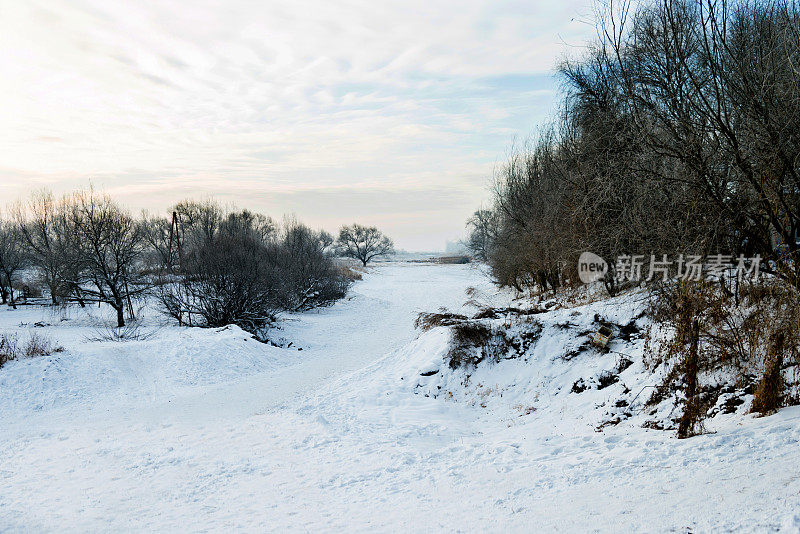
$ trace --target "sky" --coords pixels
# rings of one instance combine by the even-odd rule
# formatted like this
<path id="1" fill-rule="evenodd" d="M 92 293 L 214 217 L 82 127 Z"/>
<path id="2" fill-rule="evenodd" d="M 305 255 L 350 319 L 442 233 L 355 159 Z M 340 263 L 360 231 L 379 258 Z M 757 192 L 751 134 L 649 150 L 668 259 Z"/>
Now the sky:
<path id="1" fill-rule="evenodd" d="M 326 0 L 129 1 L 99 0 L 0 0 L 0 202 L 13 201 L 43 187 L 59 193 L 90 186 L 106 191 L 130 209 L 163 212 L 180 199 L 213 197 L 224 203 L 260 211 L 278 218 L 291 213 L 312 226 L 335 231 L 340 225 L 355 222 L 380 226 L 403 250 L 442 250 L 446 241 L 463 237 L 466 218 L 489 199 L 491 174 L 513 145 L 528 137 L 555 115 L 558 100 L 555 68 L 565 56 L 577 54 L 594 33 L 591 0 L 544 1 Z"/>

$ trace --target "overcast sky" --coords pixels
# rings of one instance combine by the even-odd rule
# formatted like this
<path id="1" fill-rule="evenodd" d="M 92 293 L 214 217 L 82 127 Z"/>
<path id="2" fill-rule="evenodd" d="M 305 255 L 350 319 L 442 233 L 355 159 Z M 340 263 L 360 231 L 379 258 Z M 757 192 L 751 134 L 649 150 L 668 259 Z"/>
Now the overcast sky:
<path id="1" fill-rule="evenodd" d="M 437 250 L 463 234 L 464 220 L 488 198 L 488 181 L 514 139 L 522 140 L 553 116 L 556 104 L 554 68 L 565 55 L 577 53 L 590 35 L 591 3 L 585 0 L 473 1 L 400 0 L 308 1 L 65 1 L 0 0 L 0 181 L 3 201 L 27 196 L 32 189 L 46 187 L 58 192 L 94 184 L 134 210 L 162 211 L 182 198 L 211 196 L 275 216 L 290 212 L 314 226 L 335 230 L 340 224 L 355 221 L 382 226 L 402 249 Z"/>

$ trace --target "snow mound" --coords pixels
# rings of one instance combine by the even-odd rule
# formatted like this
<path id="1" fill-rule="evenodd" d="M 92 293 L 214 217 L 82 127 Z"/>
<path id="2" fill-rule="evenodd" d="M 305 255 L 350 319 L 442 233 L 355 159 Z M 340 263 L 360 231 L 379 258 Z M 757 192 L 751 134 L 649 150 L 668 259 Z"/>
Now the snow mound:
<path id="1" fill-rule="evenodd" d="M 0 372 L 0 417 L 14 417 L 46 409 L 85 404 L 103 404 L 103 398 L 117 401 L 121 398 L 154 400 L 168 398 L 188 388 L 224 383 L 245 376 L 272 370 L 296 353 L 261 343 L 237 326 L 231 325 L 222 328 L 210 329 L 189 328 L 172 330 L 150 339 L 120 342 L 104 341 L 67 344 L 67 350 L 48 356 L 18 360 L 7 363 Z"/>
<path id="2" fill-rule="evenodd" d="M 403 364 L 398 371 L 398 384 L 419 395 L 457 402 L 499 415 L 513 421 L 521 417 L 568 431 L 577 423 L 587 429 L 598 431 L 621 424 L 672 430 L 682 411 L 681 399 L 672 395 L 654 405 L 648 405 L 648 401 L 668 370 L 645 361 L 647 337 L 651 322 L 644 314 L 645 301 L 637 294 L 630 294 L 571 308 L 564 308 L 526 316 L 507 316 L 478 322 L 490 332 L 501 332 L 507 345 L 499 354 L 479 357 L 476 365 L 451 365 L 451 351 L 456 345 L 452 326 L 440 326 L 423 333 L 401 353 Z M 719 423 L 740 419 L 748 412 L 751 396 L 748 392 L 722 388 L 728 377 L 719 376 L 719 401 L 707 415 Z M 604 325 L 611 327 L 614 333 L 607 351 L 591 344 L 592 336 Z"/>

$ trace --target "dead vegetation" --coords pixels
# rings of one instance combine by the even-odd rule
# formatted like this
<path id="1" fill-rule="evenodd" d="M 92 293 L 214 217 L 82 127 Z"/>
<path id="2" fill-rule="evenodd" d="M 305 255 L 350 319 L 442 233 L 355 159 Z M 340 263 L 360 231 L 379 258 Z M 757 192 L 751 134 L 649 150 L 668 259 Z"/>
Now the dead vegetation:
<path id="1" fill-rule="evenodd" d="M 428 313 L 424 312 L 419 314 L 414 324 L 415 328 L 419 329 L 423 331 L 427 331 L 435 327 L 448 326 L 453 326 L 469 319 L 464 315 L 446 312 L 438 313 Z"/>
<path id="2" fill-rule="evenodd" d="M 473 316 L 474 319 L 495 319 L 510 316 L 521 317 L 535 315 L 548 311 L 547 309 L 536 307 L 524 309 L 514 307 L 500 308 L 484 307 L 478 313 Z"/>
<path id="3" fill-rule="evenodd" d="M 800 302 L 797 291 L 772 276 L 759 282 L 738 283 L 728 280 L 709 280 L 700 282 L 674 281 L 651 287 L 649 308 L 627 321 L 615 322 L 596 314 L 590 329 L 581 332 L 577 323 L 567 319 L 552 325 L 556 329 L 576 329 L 576 335 L 586 341 L 572 348 L 562 358 L 568 361 L 584 352 L 601 353 L 610 349 L 591 346 L 589 336 L 603 327 L 612 333 L 612 339 L 627 343 L 644 340 L 644 369 L 662 376 L 660 382 L 645 386 L 655 388 L 648 400 L 643 395 L 639 412 L 649 409 L 655 414 L 657 405 L 667 401 L 677 409 L 664 420 L 647 423 L 668 430 L 676 430 L 679 437 L 689 437 L 705 432 L 704 421 L 719 414 L 741 412 L 741 406 L 752 398 L 751 411 L 765 416 L 784 406 L 800 403 Z M 420 314 L 415 325 L 423 330 L 439 327 L 449 328 L 452 338 L 445 360 L 451 369 L 470 369 L 483 362 L 492 362 L 524 356 L 541 335 L 543 326 L 534 316 L 549 310 L 545 308 L 494 308 L 483 306 L 472 316 L 444 311 Z M 620 357 L 614 367 L 574 383 L 570 391 L 601 390 L 622 382 L 620 375 L 634 363 L 632 358 L 620 353 Z M 652 326 L 643 330 L 641 319 Z"/>
<path id="4" fill-rule="evenodd" d="M 337 266 L 337 270 L 340 276 L 345 279 L 351 282 L 363 280 L 362 270 L 353 268 L 353 267 L 342 265 Z"/>
<path id="5" fill-rule="evenodd" d="M 733 377 L 733 386 L 742 389 L 756 383 L 751 411 L 764 416 L 791 402 L 792 397 L 786 393 L 789 388 L 798 384 L 786 382 L 790 375 L 796 383 L 800 357 L 799 300 L 796 290 L 778 281 L 769 280 L 740 286 L 717 282 L 682 282 L 663 287 L 655 292 L 650 312 L 658 324 L 668 326 L 674 332 L 670 338 L 649 344 L 647 359 L 651 368 L 666 364 L 670 368 L 647 404 L 656 405 L 672 393 L 681 395 L 684 408 L 678 423 L 678 436 L 687 437 L 702 432 L 702 421 L 706 414 L 717 402 L 721 389 L 702 385 L 700 377 L 705 373 L 721 371 Z"/>
<path id="6" fill-rule="evenodd" d="M 22 340 L 18 334 L 4 334 L 0 335 L 0 367 L 10 361 L 26 358 L 45 356 L 65 351 L 63 347 L 54 344 L 46 337 L 31 331 L 27 340 Z"/>
<path id="7" fill-rule="evenodd" d="M 458 255 L 460 256 L 446 256 L 437 258 L 437 263 L 442 264 L 467 264 L 471 262 L 470 256 Z"/>
<path id="8" fill-rule="evenodd" d="M 781 407 L 784 388 L 784 382 L 782 371 L 786 349 L 786 332 L 777 331 L 772 336 L 767 355 L 765 370 L 756 388 L 752 405 L 752 411 L 766 415 L 774 412 Z"/>
<path id="9" fill-rule="evenodd" d="M 498 361 L 518 357 L 525 353 L 541 334 L 542 328 L 541 324 L 526 317 L 533 314 L 521 309 L 519 314 L 510 313 L 518 318 L 515 323 L 518 327 L 513 331 L 505 326 L 492 324 L 491 319 L 508 316 L 510 308 L 498 309 L 491 313 L 485 308 L 471 318 L 465 315 L 444 311 L 436 313 L 420 313 L 415 321 L 415 327 L 425 332 L 436 327 L 448 327 L 451 331 L 451 346 L 445 358 L 451 369 L 474 367 L 484 361 Z"/>
<path id="10" fill-rule="evenodd" d="M 495 360 L 499 359 L 500 352 L 504 347 L 503 339 L 496 330 L 476 322 L 464 321 L 453 326 L 451 347 L 446 357 L 451 370 L 463 367 L 474 367 L 485 359 Z"/>

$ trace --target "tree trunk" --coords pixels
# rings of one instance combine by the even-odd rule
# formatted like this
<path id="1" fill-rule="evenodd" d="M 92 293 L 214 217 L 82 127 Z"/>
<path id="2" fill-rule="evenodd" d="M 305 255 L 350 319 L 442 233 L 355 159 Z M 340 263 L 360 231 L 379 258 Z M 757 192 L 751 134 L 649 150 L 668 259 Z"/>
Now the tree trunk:
<path id="1" fill-rule="evenodd" d="M 698 433 L 698 427 L 700 420 L 700 406 L 698 377 L 699 367 L 699 321 L 692 319 L 691 328 L 691 332 L 690 347 L 684 363 L 685 387 L 686 403 L 683 414 L 679 422 L 677 438 L 685 438 L 693 436 Z"/>
<path id="2" fill-rule="evenodd" d="M 766 415 L 773 413 L 781 407 L 784 387 L 782 372 L 785 346 L 785 334 L 780 331 L 773 334 L 767 355 L 768 359 L 765 371 L 756 388 L 751 411 Z"/>
<path id="3" fill-rule="evenodd" d="M 78 301 L 81 308 L 85 308 L 85 303 L 80 290 L 80 288 L 76 283 L 74 290 L 75 295 Z"/>
<path id="4" fill-rule="evenodd" d="M 114 306 L 117 313 L 117 327 L 125 327 L 124 310 L 124 306 L 121 302 L 117 302 Z"/>
<path id="5" fill-rule="evenodd" d="M 613 273 L 610 271 L 606 273 L 603 279 L 604 286 L 611 297 L 615 296 L 617 292 L 617 286 L 615 277 Z"/>

